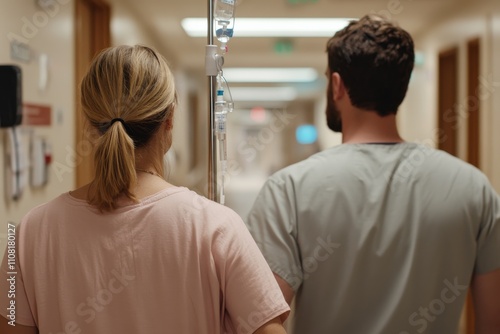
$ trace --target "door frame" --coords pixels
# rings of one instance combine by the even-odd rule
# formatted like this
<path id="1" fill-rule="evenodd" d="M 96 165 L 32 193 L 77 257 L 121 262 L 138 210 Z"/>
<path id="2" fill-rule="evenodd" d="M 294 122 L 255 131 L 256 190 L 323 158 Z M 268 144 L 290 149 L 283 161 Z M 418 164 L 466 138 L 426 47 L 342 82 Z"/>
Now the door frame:
<path id="1" fill-rule="evenodd" d="M 80 187 L 90 182 L 93 178 L 93 156 L 92 141 L 88 134 L 86 122 L 83 118 L 80 101 L 80 84 L 83 77 L 87 71 L 93 57 L 101 50 L 111 45 L 111 31 L 110 27 L 111 13 L 111 9 L 109 4 L 103 0 L 75 0 L 75 59 L 76 99 L 75 132 L 76 136 L 75 141 L 75 150 L 76 154 L 75 161 L 76 166 L 75 181 L 76 187 Z"/>
<path id="2" fill-rule="evenodd" d="M 479 77 L 480 75 L 480 39 L 477 38 L 467 41 L 467 94 L 468 92 L 467 109 L 467 162 L 480 169 L 480 123 L 481 107 L 480 100 L 478 96 L 478 89 L 480 85 Z M 465 310 L 466 334 L 475 334 L 475 315 L 473 302 L 470 290 L 467 296 Z M 472 101 L 475 103 L 470 103 Z"/>

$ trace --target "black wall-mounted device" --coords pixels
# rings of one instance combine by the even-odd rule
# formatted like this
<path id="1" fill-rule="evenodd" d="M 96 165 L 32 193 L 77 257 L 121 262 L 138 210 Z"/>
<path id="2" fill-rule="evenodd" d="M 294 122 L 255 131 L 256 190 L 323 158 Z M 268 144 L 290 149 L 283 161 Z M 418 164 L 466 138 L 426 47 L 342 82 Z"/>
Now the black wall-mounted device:
<path id="1" fill-rule="evenodd" d="M 20 66 L 10 65 L 0 65 L 0 128 L 15 126 L 21 124 L 22 120 L 22 74 Z"/>

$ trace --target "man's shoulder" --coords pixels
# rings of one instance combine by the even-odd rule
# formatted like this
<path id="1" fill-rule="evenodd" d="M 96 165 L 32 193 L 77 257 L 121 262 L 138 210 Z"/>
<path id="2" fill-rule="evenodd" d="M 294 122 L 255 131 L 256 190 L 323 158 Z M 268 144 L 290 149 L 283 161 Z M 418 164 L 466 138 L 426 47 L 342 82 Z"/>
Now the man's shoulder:
<path id="1" fill-rule="evenodd" d="M 396 159 L 398 164 L 403 164 L 405 168 L 428 170 L 437 173 L 445 173 L 449 174 L 455 172 L 465 173 L 477 180 L 488 180 L 483 172 L 476 167 L 446 152 L 423 144 L 415 143 L 404 143 L 404 145 L 398 146 L 378 146 L 378 150 L 375 146 L 357 145 L 340 145 L 329 148 L 315 154 L 303 160 L 288 166 L 274 173 L 269 179 L 272 182 L 282 183 L 288 180 L 300 180 L 306 177 L 315 177 L 324 176 L 328 174 L 335 174 L 340 177 L 343 175 L 350 174 L 355 166 L 363 163 L 365 157 L 372 155 L 376 155 L 379 163 L 384 161 L 388 157 Z M 374 162 L 371 158 L 367 158 L 366 163 Z M 396 155 L 400 157 L 395 157 L 394 151 L 399 151 Z"/>
<path id="2" fill-rule="evenodd" d="M 334 165 L 339 166 L 348 161 L 348 159 L 342 157 L 345 155 L 346 151 L 343 145 L 338 145 L 316 153 L 305 159 L 287 166 L 279 170 L 270 176 L 269 181 L 276 183 L 281 183 L 287 180 L 294 179 L 300 179 L 306 176 L 323 175 L 323 170 L 325 167 L 330 168 Z"/>
<path id="3" fill-rule="evenodd" d="M 473 176 L 478 178 L 485 179 L 486 177 L 480 169 L 473 165 L 449 153 L 439 149 L 431 148 L 427 146 L 423 145 L 418 145 L 418 147 L 425 152 L 427 152 L 428 159 L 427 160 L 431 165 L 441 171 L 449 173 L 455 170 L 469 173 Z"/>

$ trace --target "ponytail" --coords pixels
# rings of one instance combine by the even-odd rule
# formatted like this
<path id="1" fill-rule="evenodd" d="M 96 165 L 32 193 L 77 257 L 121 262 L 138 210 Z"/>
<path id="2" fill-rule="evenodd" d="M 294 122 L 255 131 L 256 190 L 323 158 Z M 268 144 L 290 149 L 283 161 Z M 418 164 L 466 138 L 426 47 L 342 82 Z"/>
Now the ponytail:
<path id="1" fill-rule="evenodd" d="M 91 184 L 89 191 L 89 203 L 96 206 L 101 211 L 110 211 L 116 208 L 115 201 L 118 196 L 122 194 L 135 201 L 137 201 L 133 193 L 133 188 L 136 183 L 137 177 L 135 169 L 135 155 L 134 142 L 126 133 L 124 126 L 121 122 L 114 122 L 101 137 L 98 138 L 95 149 L 94 160 L 94 179 Z"/>

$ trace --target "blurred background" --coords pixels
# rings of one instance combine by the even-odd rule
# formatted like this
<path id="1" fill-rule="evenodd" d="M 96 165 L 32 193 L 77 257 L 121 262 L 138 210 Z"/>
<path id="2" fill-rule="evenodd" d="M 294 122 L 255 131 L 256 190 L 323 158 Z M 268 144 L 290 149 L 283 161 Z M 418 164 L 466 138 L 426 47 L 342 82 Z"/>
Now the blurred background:
<path id="1" fill-rule="evenodd" d="M 277 27 L 283 28 L 280 18 L 309 19 L 350 19 L 373 13 L 395 20 L 413 35 L 416 45 L 416 61 L 407 96 L 398 113 L 398 121 L 404 139 L 443 149 L 475 165 L 486 173 L 496 189 L 500 191 L 500 37 L 500 1 L 494 0 L 237 0 L 235 10 L 234 37 L 229 41 L 223 69 L 234 99 L 235 111 L 228 115 L 228 175 L 225 180 L 226 204 L 245 218 L 260 188 L 271 173 L 323 149 L 340 144 L 340 136 L 329 131 L 325 125 L 326 59 L 326 42 L 345 21 L 323 23 L 314 20 L 291 23 L 291 30 L 279 33 Z M 7 223 L 18 223 L 27 210 L 91 180 L 91 146 L 79 114 L 78 85 L 92 58 L 101 48 L 123 44 L 144 44 L 158 49 L 168 60 L 176 78 L 179 102 L 175 117 L 173 146 L 167 157 L 169 181 L 206 195 L 208 184 L 208 81 L 205 71 L 207 1 L 140 0 L 0 0 L 0 65 L 19 65 L 24 73 L 22 86 L 24 111 L 23 124 L 15 130 L 0 129 L 0 248 L 5 249 Z M 186 31 L 182 24 L 186 18 L 202 20 L 201 32 Z M 275 25 L 264 29 L 264 22 L 257 20 L 245 25 L 243 19 L 268 18 Z M 470 325 L 465 314 L 461 331 L 471 333 Z"/>

